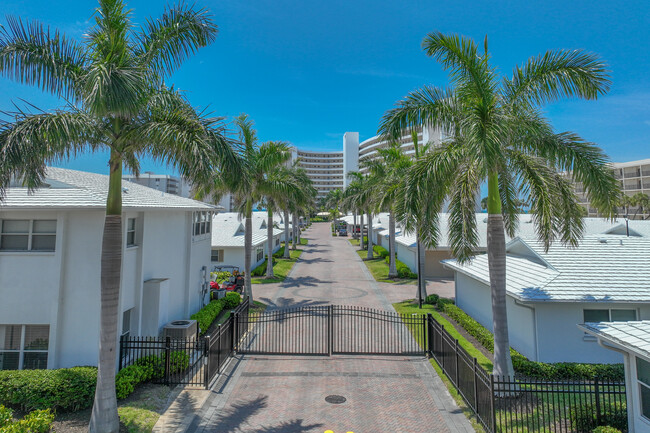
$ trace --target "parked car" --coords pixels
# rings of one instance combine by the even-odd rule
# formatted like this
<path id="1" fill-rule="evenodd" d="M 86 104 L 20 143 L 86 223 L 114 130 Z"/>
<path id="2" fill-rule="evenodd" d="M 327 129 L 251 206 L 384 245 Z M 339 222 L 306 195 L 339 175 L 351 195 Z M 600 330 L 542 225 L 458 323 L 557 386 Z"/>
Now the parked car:
<path id="1" fill-rule="evenodd" d="M 348 236 L 347 230 L 344 228 L 342 228 L 338 230 L 338 236 Z"/>

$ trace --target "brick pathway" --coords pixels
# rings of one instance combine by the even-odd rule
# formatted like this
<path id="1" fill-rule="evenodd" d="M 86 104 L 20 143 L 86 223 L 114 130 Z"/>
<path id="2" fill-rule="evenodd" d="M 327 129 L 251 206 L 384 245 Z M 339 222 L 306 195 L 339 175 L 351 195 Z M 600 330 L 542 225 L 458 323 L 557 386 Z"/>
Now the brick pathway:
<path id="1" fill-rule="evenodd" d="M 283 356 L 239 355 L 230 363 L 228 371 L 220 377 L 199 411 L 188 406 L 184 421 L 165 420 L 166 425 L 183 426 L 175 429 L 163 429 L 157 424 L 157 431 L 201 433 L 292 433 L 333 431 L 362 433 L 473 432 L 471 425 L 456 406 L 428 361 L 424 357 L 381 356 Z M 329 237 L 329 224 L 315 224 L 305 234 L 310 243 L 287 279 L 282 284 L 254 286 L 255 296 L 275 308 L 314 305 L 341 304 L 392 310 L 391 303 L 398 297 L 396 293 L 384 294 L 386 290 L 414 291 L 414 286 L 398 286 L 382 287 L 374 280 L 346 238 Z M 327 395 L 341 395 L 347 399 L 343 404 L 332 404 L 325 401 Z"/>

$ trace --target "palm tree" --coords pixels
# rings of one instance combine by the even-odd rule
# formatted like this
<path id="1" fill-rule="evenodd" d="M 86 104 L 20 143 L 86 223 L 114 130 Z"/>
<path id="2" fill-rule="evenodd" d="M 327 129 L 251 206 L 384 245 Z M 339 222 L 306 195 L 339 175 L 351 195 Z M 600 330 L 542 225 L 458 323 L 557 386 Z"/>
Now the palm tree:
<path id="1" fill-rule="evenodd" d="M 353 179 L 345 190 L 343 197 L 343 207 L 358 209 L 361 215 L 361 239 L 360 243 L 361 249 L 364 249 L 363 228 L 363 212 L 366 212 L 368 217 L 368 230 L 367 243 L 366 247 L 368 250 L 367 259 L 373 259 L 372 238 L 372 216 L 373 196 L 373 191 L 369 176 L 361 174 L 360 172 L 349 172 L 347 175 Z"/>
<path id="2" fill-rule="evenodd" d="M 437 243 L 439 213 L 445 200 L 449 200 L 449 235 L 452 251 L 461 263 L 469 260 L 478 246 L 478 236 L 474 210 L 481 183 L 488 179 L 488 259 L 492 300 L 494 343 L 494 373 L 499 376 L 512 375 L 506 312 L 505 231 L 512 237 L 517 226 L 516 200 L 522 196 L 530 201 L 538 235 L 547 248 L 555 240 L 575 246 L 583 232 L 583 220 L 569 179 L 564 178 L 558 171 L 570 172 L 575 180 L 583 183 L 593 205 L 608 217 L 613 217 L 619 190 L 616 181 L 606 165 L 608 159 L 600 149 L 571 132 L 556 133 L 541 112 L 541 104 L 565 97 L 593 99 L 607 91 L 609 82 L 606 66 L 596 55 L 580 51 L 551 51 L 531 59 L 522 67 L 516 67 L 511 78 L 501 78 L 489 62 L 487 37 L 482 54 L 472 39 L 434 32 L 426 36 L 422 44 L 425 52 L 450 72 L 451 88 L 446 89 L 428 86 L 412 92 L 384 115 L 380 128 L 383 134 L 398 137 L 410 128 L 425 126 L 441 128 L 448 137 L 442 146 L 421 157 L 409 175 L 410 207 L 415 211 L 424 199 L 437 211 L 425 213 L 426 222 L 423 226 L 423 239 L 429 246 Z M 427 197 L 417 192 L 423 189 L 429 191 Z"/>
<path id="3" fill-rule="evenodd" d="M 234 170 L 236 158 L 230 142 L 225 138 L 220 119 L 199 115 L 178 90 L 165 87 L 163 83 L 192 53 L 216 40 L 217 27 L 206 10 L 180 4 L 167 9 L 160 19 L 150 20 L 140 29 L 133 27 L 131 13 L 121 0 L 100 0 L 95 13 L 95 24 L 81 44 L 56 31 L 52 32 L 42 24 L 9 17 L 0 35 L 0 73 L 21 83 L 33 85 L 69 102 L 62 108 L 49 112 L 32 113 L 23 111 L 12 113 L 13 119 L 0 124 L 0 197 L 11 177 L 19 177 L 31 190 L 41 185 L 46 176 L 46 163 L 68 158 L 79 152 L 109 149 L 109 185 L 101 257 L 101 298 L 99 355 L 96 394 L 89 427 L 91 432 L 117 432 L 119 428 L 115 390 L 115 362 L 122 259 L 122 171 L 124 166 L 139 174 L 138 158 L 145 154 L 178 168 L 182 175 L 196 182 L 202 182 L 223 163 Z"/>
<path id="4" fill-rule="evenodd" d="M 232 176 L 225 172 L 214 174 L 209 185 L 197 193 L 199 197 L 211 194 L 214 200 L 218 200 L 222 194 L 229 192 L 235 195 L 236 201 L 240 203 L 239 212 L 245 219 L 245 281 L 244 294 L 252 302 L 253 298 L 251 274 L 252 260 L 252 217 L 253 205 L 264 199 L 272 199 L 291 187 L 285 183 L 285 178 L 279 169 L 291 158 L 290 146 L 286 143 L 269 141 L 259 145 L 253 120 L 246 114 L 241 114 L 234 119 L 243 148 L 239 157 L 242 168 L 242 175 Z M 269 230 L 270 236 L 269 241 L 272 241 L 272 226 Z M 272 262 L 272 252 L 267 259 Z"/>
<path id="5" fill-rule="evenodd" d="M 618 207 L 623 209 L 624 213 L 624 216 L 627 218 L 629 215 L 629 208 L 634 205 L 634 201 L 632 197 L 627 195 L 628 194 L 623 194 L 619 196 L 619 198 L 617 204 Z M 618 213 L 618 208 L 617 211 Z"/>
<path id="6" fill-rule="evenodd" d="M 633 195 L 631 199 L 632 206 L 636 207 L 634 214 L 632 219 L 636 219 L 638 212 L 641 211 L 643 220 L 644 211 L 650 203 L 650 199 L 647 194 L 641 193 L 640 192 Z"/>
<path id="7" fill-rule="evenodd" d="M 402 152 L 400 142 L 392 141 L 388 146 L 377 151 L 378 157 L 364 164 L 368 168 L 372 185 L 373 199 L 376 205 L 376 210 L 389 212 L 389 278 L 397 278 L 395 246 L 395 206 L 399 200 L 404 197 L 400 194 L 403 190 L 404 176 L 411 165 L 411 159 Z"/>

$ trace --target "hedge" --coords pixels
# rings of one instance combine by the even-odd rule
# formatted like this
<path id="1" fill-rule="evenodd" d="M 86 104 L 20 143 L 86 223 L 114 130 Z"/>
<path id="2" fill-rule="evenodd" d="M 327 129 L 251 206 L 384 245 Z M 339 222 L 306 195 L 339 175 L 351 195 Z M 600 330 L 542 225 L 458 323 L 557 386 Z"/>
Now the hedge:
<path id="1" fill-rule="evenodd" d="M 510 351 L 514 369 L 518 373 L 528 377 L 548 380 L 567 379 L 585 379 L 590 380 L 596 378 L 617 381 L 624 381 L 624 369 L 622 364 L 595 364 L 573 363 L 546 363 L 531 361 L 511 347 Z M 455 321 L 486 348 L 493 352 L 494 346 L 492 333 L 454 304 L 451 300 L 440 298 L 437 303 L 437 308 Z"/>
<path id="2" fill-rule="evenodd" d="M 396 258 L 396 268 L 399 278 L 416 279 L 417 277 L 417 273 L 413 273 L 408 266 Z M 386 256 L 384 259 L 387 264 L 390 264 L 390 257 Z"/>
<path id="3" fill-rule="evenodd" d="M 611 426 L 602 426 L 595 428 L 592 433 L 621 433 L 621 430 Z"/>
<path id="4" fill-rule="evenodd" d="M 10 409 L 0 405 L 0 433 L 48 433 L 51 429 L 51 425 L 54 420 L 54 415 L 49 409 L 41 410 L 36 410 L 24 416 L 23 419 L 16 421 L 13 420 L 13 411 Z"/>
<path id="5" fill-rule="evenodd" d="M 377 254 L 382 258 L 385 258 L 389 256 L 389 251 L 385 248 L 381 246 L 377 245 L 376 245 L 374 246 L 373 247 L 373 251 Z"/>
<path id="6" fill-rule="evenodd" d="M 257 276 L 255 277 L 264 276 L 266 273 L 266 269 L 268 261 L 268 259 L 266 259 L 263 263 L 254 269 L 251 273 L 252 276 Z M 275 265 L 277 261 L 275 257 L 273 259 L 273 265 Z"/>
<path id="7" fill-rule="evenodd" d="M 74 411 L 92 406 L 98 370 L 94 367 L 74 367 L 66 369 L 46 370 L 6 370 L 0 371 L 0 404 L 10 405 L 18 407 L 24 411 L 49 408 L 53 410 Z"/>
<path id="8" fill-rule="evenodd" d="M 238 292 L 228 292 L 224 298 L 224 308 L 229 310 L 235 308 L 240 304 L 242 299 Z"/>
<path id="9" fill-rule="evenodd" d="M 126 367 L 119 371 L 115 378 L 117 399 L 122 399 L 127 397 L 134 392 L 136 386 L 142 383 L 147 382 L 153 379 L 158 379 L 164 377 L 165 369 L 164 355 L 159 356 L 155 355 L 150 355 L 139 359 L 132 365 Z M 189 355 L 181 351 L 173 351 L 170 355 L 170 373 L 172 374 L 184 371 L 189 367 Z"/>
<path id="10" fill-rule="evenodd" d="M 627 431 L 628 426 L 627 419 L 627 411 L 626 404 L 622 404 L 620 408 L 613 402 L 603 401 L 601 408 L 600 428 L 596 416 L 597 413 L 595 404 L 587 403 L 574 405 L 570 407 L 571 418 L 573 422 L 572 426 L 575 431 L 580 432 L 592 432 L 611 433 L 623 431 Z"/>
<path id="11" fill-rule="evenodd" d="M 203 335 L 214 321 L 219 314 L 224 308 L 226 302 L 224 298 L 216 300 L 213 300 L 200 310 L 196 313 L 190 316 L 190 318 L 197 321 L 199 326 L 200 334 Z"/>

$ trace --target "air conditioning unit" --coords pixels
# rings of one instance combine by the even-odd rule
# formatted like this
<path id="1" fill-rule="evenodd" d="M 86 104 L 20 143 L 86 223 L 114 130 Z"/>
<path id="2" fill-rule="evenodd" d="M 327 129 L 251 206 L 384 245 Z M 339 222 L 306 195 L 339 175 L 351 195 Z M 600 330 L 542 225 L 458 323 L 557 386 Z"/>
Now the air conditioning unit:
<path id="1" fill-rule="evenodd" d="M 196 320 L 177 320 L 171 322 L 164 326 L 163 331 L 163 337 L 169 337 L 172 339 L 195 339 L 198 332 L 198 325 Z"/>

